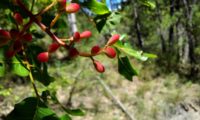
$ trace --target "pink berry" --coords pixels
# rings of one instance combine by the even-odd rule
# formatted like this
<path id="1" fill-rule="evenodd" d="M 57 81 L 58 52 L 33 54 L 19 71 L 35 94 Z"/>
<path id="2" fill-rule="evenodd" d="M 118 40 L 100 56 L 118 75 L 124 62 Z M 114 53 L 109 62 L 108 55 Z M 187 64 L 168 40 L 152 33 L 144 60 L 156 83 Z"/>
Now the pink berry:
<path id="1" fill-rule="evenodd" d="M 11 38 L 10 33 L 8 31 L 4 30 L 0 30 L 0 47 L 6 45 L 9 41 Z"/>
<path id="2" fill-rule="evenodd" d="M 98 72 L 103 73 L 105 70 L 104 66 L 98 61 L 94 60 L 93 63 L 95 68 Z"/>
<path id="3" fill-rule="evenodd" d="M 23 25 L 23 18 L 20 13 L 17 12 L 13 14 L 15 15 L 13 16 L 17 24 L 21 25 L 22 23 Z"/>
<path id="4" fill-rule="evenodd" d="M 89 31 L 87 30 L 85 31 L 80 34 L 80 38 L 83 39 L 84 38 L 88 38 L 92 36 L 92 33 Z"/>
<path id="5" fill-rule="evenodd" d="M 80 5 L 76 3 L 70 3 L 70 4 L 66 6 L 66 12 L 69 13 L 75 13 L 79 11 L 80 7 Z"/>
<path id="6" fill-rule="evenodd" d="M 60 46 L 58 43 L 54 43 L 50 44 L 48 48 L 48 52 L 51 53 L 55 52 Z"/>
<path id="7" fill-rule="evenodd" d="M 78 50 L 75 48 L 70 48 L 69 51 L 69 57 L 72 58 L 77 57 L 79 54 Z"/>
<path id="8" fill-rule="evenodd" d="M 78 32 L 76 32 L 73 34 L 73 38 L 75 42 L 79 42 L 80 40 L 80 33 Z"/>
<path id="9" fill-rule="evenodd" d="M 26 33 L 26 34 L 22 36 L 22 38 L 24 41 L 31 42 L 32 40 L 32 35 L 30 33 Z"/>
<path id="10" fill-rule="evenodd" d="M 111 58 L 114 58 L 116 56 L 116 52 L 114 48 L 110 47 L 106 47 L 104 51 L 107 56 Z"/>
<path id="11" fill-rule="evenodd" d="M 97 45 L 96 45 L 92 47 L 91 52 L 92 54 L 96 54 L 100 52 L 99 51 L 102 49 Z"/>
<path id="12" fill-rule="evenodd" d="M 47 52 L 43 52 L 39 54 L 38 53 L 37 59 L 38 61 L 43 62 L 47 62 L 49 59 L 49 53 Z"/>
<path id="13" fill-rule="evenodd" d="M 0 30 L 0 39 L 4 39 L 5 40 L 6 39 L 7 40 L 11 39 L 10 33 L 8 31 L 4 30 Z"/>
<path id="14" fill-rule="evenodd" d="M 117 42 L 119 40 L 120 36 L 121 35 L 116 34 L 114 35 L 108 40 L 107 45 L 110 46 Z"/>

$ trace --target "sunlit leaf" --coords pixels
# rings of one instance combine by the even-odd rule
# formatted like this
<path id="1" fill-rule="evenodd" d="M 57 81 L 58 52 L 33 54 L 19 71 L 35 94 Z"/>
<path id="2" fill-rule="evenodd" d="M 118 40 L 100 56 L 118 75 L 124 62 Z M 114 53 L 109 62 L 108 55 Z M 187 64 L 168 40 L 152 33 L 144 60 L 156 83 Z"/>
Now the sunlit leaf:
<path id="1" fill-rule="evenodd" d="M 66 112 L 71 115 L 76 116 L 84 116 L 85 114 L 85 112 L 80 109 L 65 109 Z"/>
<path id="2" fill-rule="evenodd" d="M 25 77 L 29 75 L 29 71 L 25 66 L 24 64 L 19 61 L 16 57 L 13 57 L 12 60 L 12 72 L 17 75 L 23 77 Z"/>
<path id="3" fill-rule="evenodd" d="M 94 13 L 98 15 L 102 15 L 110 13 L 110 12 L 105 3 L 99 2 L 96 0 L 87 0 L 89 1 L 85 1 L 82 5 L 90 10 Z"/>
<path id="4" fill-rule="evenodd" d="M 123 45 L 121 41 L 119 41 L 115 44 L 113 45 L 118 49 L 120 50 L 118 51 L 121 51 L 128 55 L 138 59 L 142 61 L 145 61 L 149 58 L 145 56 L 144 56 L 142 51 L 139 51 L 135 50 L 129 46 L 127 45 Z"/>

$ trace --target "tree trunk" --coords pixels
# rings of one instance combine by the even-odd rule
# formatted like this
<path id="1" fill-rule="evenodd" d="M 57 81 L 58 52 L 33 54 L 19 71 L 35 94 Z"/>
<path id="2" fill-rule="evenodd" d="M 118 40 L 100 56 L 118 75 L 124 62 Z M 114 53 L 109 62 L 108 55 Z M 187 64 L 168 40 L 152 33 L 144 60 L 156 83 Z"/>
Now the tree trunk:
<path id="1" fill-rule="evenodd" d="M 76 23 L 76 17 L 74 13 L 72 14 L 68 14 L 68 20 L 70 28 L 70 35 L 74 34 L 73 33 L 78 31 Z"/>
<path id="2" fill-rule="evenodd" d="M 141 29 L 139 19 L 137 7 L 137 3 L 134 3 L 134 13 L 135 27 L 134 25 L 136 32 L 138 43 L 138 47 L 142 49 L 143 49 L 143 43 L 144 45 L 141 33 Z"/>
<path id="3" fill-rule="evenodd" d="M 192 33 L 193 29 L 192 19 L 193 13 L 192 8 L 190 6 L 188 1 L 187 0 L 183 0 L 184 5 L 185 7 L 186 15 L 185 15 L 187 19 L 186 18 L 186 23 L 185 27 L 187 34 L 189 51 L 188 50 L 189 57 L 188 55 L 190 62 L 190 63 L 194 63 L 195 61 L 194 51 L 194 47 L 195 39 Z M 196 0 L 193 0 L 194 3 L 193 4 L 197 3 L 196 2 Z"/>
<path id="4" fill-rule="evenodd" d="M 171 53 L 173 50 L 174 34 L 174 25 L 172 25 L 174 24 L 170 25 L 169 30 L 169 52 Z M 170 16 L 173 17 L 174 13 L 175 0 L 170 0 Z"/>
<path id="5" fill-rule="evenodd" d="M 160 11 L 159 4 L 157 0 L 156 0 L 156 4 L 157 8 L 156 6 L 156 12 L 159 23 L 159 25 L 157 29 L 158 29 L 158 33 L 160 37 L 161 43 L 161 47 L 162 53 L 165 53 L 166 51 L 166 45 L 164 35 L 161 27 L 162 21 Z"/>

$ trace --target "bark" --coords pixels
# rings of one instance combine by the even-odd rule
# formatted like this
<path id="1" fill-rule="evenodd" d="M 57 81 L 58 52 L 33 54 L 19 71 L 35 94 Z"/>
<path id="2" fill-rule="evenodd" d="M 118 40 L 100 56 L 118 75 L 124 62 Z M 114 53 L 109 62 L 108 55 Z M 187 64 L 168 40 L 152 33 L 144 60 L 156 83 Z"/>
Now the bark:
<path id="1" fill-rule="evenodd" d="M 161 27 L 162 21 L 160 11 L 159 4 L 157 0 L 156 0 L 156 4 L 157 8 L 156 6 L 156 12 L 159 23 L 159 27 L 158 28 L 157 27 L 160 38 L 161 42 L 161 47 L 162 53 L 165 53 L 166 51 L 166 44 L 164 36 L 164 34 Z"/>
<path id="2" fill-rule="evenodd" d="M 74 13 L 73 14 L 69 14 L 68 16 L 68 20 L 70 27 L 70 35 L 74 34 L 73 33 L 78 31 L 76 21 L 76 17 Z"/>
<path id="3" fill-rule="evenodd" d="M 183 1 L 185 8 L 185 12 L 186 10 L 185 14 L 187 15 L 185 15 L 187 19 L 186 18 L 186 23 L 185 28 L 187 33 L 188 43 L 188 50 L 189 48 L 188 52 L 188 56 L 190 61 L 190 63 L 194 63 L 195 62 L 194 49 L 194 44 L 196 40 L 195 39 L 192 33 L 193 29 L 192 19 L 193 13 L 192 8 L 190 6 L 188 1 L 187 0 L 183 0 Z M 194 3 L 193 4 L 197 3 L 196 2 L 196 0 L 193 0 Z"/>
<path id="4" fill-rule="evenodd" d="M 134 3 L 134 15 L 135 25 L 134 25 L 136 32 L 138 43 L 138 47 L 142 49 L 143 47 L 143 43 L 144 45 L 143 40 L 141 33 L 140 20 L 139 19 L 137 5 L 138 4 Z"/>
<path id="5" fill-rule="evenodd" d="M 172 52 L 173 50 L 174 34 L 174 25 L 172 25 L 174 24 L 170 25 L 169 30 L 169 52 Z M 174 13 L 175 0 L 170 0 L 170 16 L 173 17 Z"/>

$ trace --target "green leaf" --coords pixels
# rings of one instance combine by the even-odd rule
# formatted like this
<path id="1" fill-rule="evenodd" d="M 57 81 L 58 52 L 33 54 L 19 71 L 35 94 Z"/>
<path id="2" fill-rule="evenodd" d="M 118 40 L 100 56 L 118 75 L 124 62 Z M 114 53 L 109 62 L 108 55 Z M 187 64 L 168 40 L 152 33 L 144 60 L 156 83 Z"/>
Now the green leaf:
<path id="1" fill-rule="evenodd" d="M 61 115 L 60 120 L 72 120 L 70 116 L 66 114 L 62 116 Z"/>
<path id="2" fill-rule="evenodd" d="M 48 68 L 46 64 L 44 63 L 41 64 L 44 66 L 40 69 L 32 69 L 32 73 L 36 80 L 40 82 L 44 85 L 47 86 L 52 82 L 55 80 L 55 79 L 48 74 Z"/>
<path id="3" fill-rule="evenodd" d="M 76 116 L 84 116 L 85 114 L 85 112 L 80 109 L 65 109 L 66 112 L 71 115 Z"/>
<path id="4" fill-rule="evenodd" d="M 5 62 L 4 53 L 4 49 L 1 48 L 0 51 L 0 77 L 4 76 L 5 74 Z"/>
<path id="5" fill-rule="evenodd" d="M 157 58 L 157 55 L 148 53 L 143 53 L 143 56 L 147 56 L 146 57 L 154 59 Z"/>
<path id="6" fill-rule="evenodd" d="M 128 45 L 125 45 L 121 43 L 123 42 L 119 41 L 113 45 L 120 51 L 124 52 L 126 54 L 136 58 L 142 61 L 145 61 L 149 58 L 145 56 L 144 56 L 142 51 L 137 51 L 133 49 Z"/>
<path id="7" fill-rule="evenodd" d="M 23 100 L 23 101 L 15 105 L 14 110 L 8 115 L 6 120 L 60 120 L 54 112 L 49 108 L 41 101 L 37 98 L 33 97 L 30 97 Z"/>
<path id="8" fill-rule="evenodd" d="M 155 9 L 156 7 L 155 2 L 150 0 L 141 0 L 139 1 L 143 3 L 142 4 L 146 6 L 152 8 L 150 9 Z"/>
<path id="9" fill-rule="evenodd" d="M 0 77 L 3 77 L 5 74 L 5 63 L 1 61 L 0 64 Z"/>
<path id="10" fill-rule="evenodd" d="M 130 81 L 132 81 L 132 77 L 136 75 L 138 75 L 138 73 L 131 65 L 129 60 L 127 56 L 125 57 L 118 57 L 118 72 L 122 75 L 127 79 Z"/>
<path id="11" fill-rule="evenodd" d="M 86 2 L 82 3 L 82 5 L 90 10 L 94 13 L 98 15 L 102 15 L 110 13 L 110 12 L 105 3 L 99 2 L 96 0 L 87 0 L 89 1 L 84 1 Z"/>
<path id="12" fill-rule="evenodd" d="M 25 66 L 22 62 L 21 64 L 21 60 L 20 62 L 16 57 L 13 57 L 12 60 L 12 72 L 17 75 L 23 77 L 25 77 L 29 75 L 29 71 Z"/>
<path id="13" fill-rule="evenodd" d="M 121 16 L 119 13 L 115 12 L 116 13 L 111 13 L 103 15 L 99 15 L 94 18 L 95 23 L 98 31 L 101 32 L 103 29 L 105 32 L 109 32 L 111 29 L 115 29 L 115 28 L 120 22 L 122 17 Z"/>
<path id="14" fill-rule="evenodd" d="M 108 17 L 112 14 L 109 13 L 107 14 L 101 15 L 97 15 L 94 19 L 96 26 L 97 29 L 100 33 L 101 31 L 106 24 Z"/>

